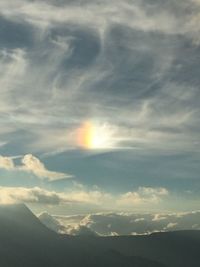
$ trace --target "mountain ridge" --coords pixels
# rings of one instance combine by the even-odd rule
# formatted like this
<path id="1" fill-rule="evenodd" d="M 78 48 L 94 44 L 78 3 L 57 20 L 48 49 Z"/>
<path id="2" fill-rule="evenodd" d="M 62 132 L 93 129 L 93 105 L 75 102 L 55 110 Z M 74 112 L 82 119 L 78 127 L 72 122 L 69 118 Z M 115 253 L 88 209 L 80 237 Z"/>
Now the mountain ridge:
<path id="1" fill-rule="evenodd" d="M 157 267 L 199 267 L 200 258 L 199 254 L 200 240 L 200 231 L 186 231 L 166 233 L 156 233 L 146 236 L 124 236 L 108 237 L 86 236 L 76 236 L 60 235 L 54 232 L 41 223 L 37 217 L 23 204 L 0 206 L 0 266 L 7 267 L 67 267 L 91 267 L 95 266 L 100 267 Z"/>

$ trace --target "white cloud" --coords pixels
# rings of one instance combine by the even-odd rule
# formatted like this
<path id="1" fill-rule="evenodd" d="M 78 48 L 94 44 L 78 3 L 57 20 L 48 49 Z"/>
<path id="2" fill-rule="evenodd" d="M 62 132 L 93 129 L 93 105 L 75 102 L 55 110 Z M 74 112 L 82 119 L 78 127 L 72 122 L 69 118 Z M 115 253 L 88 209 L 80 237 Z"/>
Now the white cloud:
<path id="1" fill-rule="evenodd" d="M 97 234 L 97 233 L 93 231 L 88 227 L 85 225 L 75 224 L 71 224 L 65 225 L 62 221 L 62 215 L 59 219 L 55 216 L 50 215 L 48 212 L 43 212 L 37 215 L 40 221 L 49 228 L 54 231 L 58 233 L 64 234 L 75 235 L 76 235 L 96 236 Z"/>
<path id="2" fill-rule="evenodd" d="M 0 168 L 8 170 L 13 170 L 15 168 L 13 160 L 11 158 L 7 157 L 0 156 Z"/>
<path id="3" fill-rule="evenodd" d="M 99 235 L 96 232 L 92 231 L 89 227 L 82 225 L 77 225 L 73 227 L 70 227 L 66 228 L 66 233 L 70 235 L 88 236 L 94 236 Z"/>
<path id="4" fill-rule="evenodd" d="M 168 223 L 166 227 L 166 229 L 170 229 L 175 227 L 179 224 L 177 223 Z"/>
<path id="5" fill-rule="evenodd" d="M 156 232 L 180 230 L 200 229 L 199 221 L 200 219 L 200 211 L 190 212 L 184 213 L 182 217 L 178 216 L 178 213 L 168 214 L 157 214 L 157 217 L 164 219 L 160 220 L 152 220 L 155 218 L 155 214 L 146 214 L 138 213 L 140 214 L 130 213 L 102 213 L 74 216 L 53 216 L 59 224 L 65 227 L 65 233 L 76 235 L 80 235 L 78 229 L 83 228 L 91 231 L 99 235 L 105 236 L 109 235 L 110 236 L 114 234 L 117 235 L 143 235 L 150 234 Z"/>
<path id="6" fill-rule="evenodd" d="M 0 204 L 9 204 L 21 202 L 28 203 L 35 203 L 43 205 L 43 204 L 50 205 L 62 205 L 71 204 L 78 205 L 83 203 L 92 204 L 98 204 L 97 202 L 99 199 L 101 195 L 100 191 L 97 198 L 97 192 L 81 192 L 78 193 L 76 192 L 73 193 L 50 191 L 46 189 L 38 187 L 29 188 L 23 187 L 0 187 Z"/>
<path id="7" fill-rule="evenodd" d="M 12 104 L 11 97 L 14 93 L 14 91 L 18 86 L 22 86 L 22 81 L 26 72 L 27 64 L 26 56 L 26 52 L 22 49 L 16 48 L 18 49 L 6 49 L 6 48 L 0 50 L 0 56 L 1 60 L 0 63 L 0 67 L 2 70 L 0 74 L 1 96 L 1 102 L 0 111 L 5 112 L 3 111 L 10 112 L 16 109 L 16 106 Z"/>
<path id="8" fill-rule="evenodd" d="M 20 168 L 25 171 L 31 172 L 37 176 L 37 177 L 44 178 L 48 178 L 50 181 L 57 180 L 65 178 L 70 178 L 73 176 L 70 176 L 64 173 L 50 171 L 46 169 L 45 165 L 37 158 L 34 156 L 30 154 L 28 154 L 24 156 L 22 160 L 23 165 Z"/>
<path id="9" fill-rule="evenodd" d="M 22 17 L 26 20 L 42 27 L 48 26 L 54 23 L 78 22 L 78 23 L 90 25 L 91 21 L 93 21 L 92 26 L 104 32 L 109 24 L 114 23 L 118 23 L 122 24 L 145 31 L 157 30 L 167 33 L 182 33 L 186 31 L 184 25 L 181 29 L 180 24 L 179 17 L 176 17 L 174 13 L 170 12 L 170 8 L 162 9 L 160 11 L 160 6 L 154 6 L 155 12 L 150 9 L 149 5 L 141 4 L 139 0 L 132 3 L 128 1 L 112 1 L 108 2 L 104 1 L 87 1 L 84 5 L 84 12 L 82 5 L 75 4 L 66 4 L 58 7 L 55 0 L 55 5 L 50 4 L 47 2 L 43 2 L 35 1 L 37 2 L 18 1 L 14 4 L 7 3 L 3 1 L 1 4 L 1 14 L 8 17 L 18 18 Z M 118 16 L 113 16 L 114 14 L 118 14 Z M 176 7 L 176 4 L 172 5 Z"/>
<path id="10" fill-rule="evenodd" d="M 132 201 L 131 203 L 129 198 L 122 201 L 122 196 L 118 194 L 115 195 L 110 193 L 105 192 L 99 189 L 88 189 L 84 187 L 82 188 L 74 188 L 70 190 L 63 190 L 62 192 L 50 191 L 46 189 L 38 187 L 29 188 L 23 187 L 0 187 L 0 203 L 13 203 L 17 202 L 34 203 L 52 205 L 66 205 L 70 204 L 74 210 L 83 210 L 87 207 L 99 210 L 104 209 L 110 210 L 115 209 L 121 209 L 123 208 L 131 210 L 135 208 L 150 208 L 153 203 L 155 205 L 160 204 L 152 200 L 152 195 L 144 198 L 138 194 L 139 190 L 135 194 L 140 201 Z M 129 195 L 129 193 L 126 193 L 125 196 Z M 131 194 L 134 195 L 134 193 Z"/>
<path id="11" fill-rule="evenodd" d="M 39 214 L 38 217 L 42 223 L 52 230 L 58 233 L 66 233 L 66 229 L 64 225 L 63 225 L 57 220 L 47 212 L 43 212 Z"/>
<path id="12" fill-rule="evenodd" d="M 168 190 L 165 188 L 159 188 L 145 187 L 141 187 L 140 186 L 139 191 L 142 195 L 148 196 L 149 195 L 151 196 L 152 195 L 165 196 L 169 194 Z"/>
<path id="13" fill-rule="evenodd" d="M 13 160 L 12 157 L 6 157 L 0 156 L 0 168 L 8 170 L 12 170 L 21 171 L 32 173 L 36 176 L 43 179 L 44 178 L 46 178 L 50 180 L 51 181 L 63 179 L 68 178 L 72 178 L 73 176 L 64 173 L 49 171 L 41 161 L 36 157 L 31 154 L 28 154 L 23 157 L 22 158 L 21 163 L 22 161 L 22 165 L 15 165 Z"/>
<path id="14" fill-rule="evenodd" d="M 109 205 L 110 202 L 112 202 L 113 198 L 111 194 L 102 192 L 98 190 L 88 190 L 90 191 L 82 190 L 76 190 L 78 191 L 74 191 L 66 193 L 69 199 L 70 199 L 73 201 L 79 202 L 82 203 L 95 204 L 101 206 L 101 205 L 106 203 Z"/>
<path id="15" fill-rule="evenodd" d="M 26 24 L 31 27 L 27 21 L 36 26 L 31 36 L 33 49 L 19 48 L 10 49 L 6 47 L 0 49 L 1 66 L 0 82 L 1 90 L 0 109 L 4 114 L 8 114 L 3 129 L 8 123 L 13 126 L 13 132 L 20 127 L 37 137 L 28 143 L 19 145 L 26 147 L 25 151 L 42 152 L 62 151 L 74 146 L 70 135 L 79 122 L 80 110 L 77 116 L 75 107 L 81 106 L 81 114 L 88 117 L 103 118 L 103 123 L 117 117 L 123 123 L 123 127 L 116 122 L 110 125 L 117 128 L 116 135 L 116 147 L 128 148 L 143 144 L 149 148 L 161 147 L 167 149 L 175 146 L 179 149 L 187 147 L 191 150 L 194 138 L 187 134 L 180 139 L 178 135 L 152 130 L 159 126 L 178 128 L 191 122 L 194 115 L 192 111 L 178 106 L 175 111 L 168 114 L 168 107 L 177 105 L 177 101 L 170 102 L 170 98 L 178 97 L 182 101 L 187 100 L 189 92 L 196 91 L 191 84 L 189 89 L 187 85 L 167 84 L 160 96 L 147 99 L 124 109 L 113 105 L 109 109 L 107 103 L 115 102 L 116 95 L 112 95 L 112 101 L 109 100 L 109 96 L 105 95 L 105 103 L 101 103 L 100 97 L 85 90 L 91 87 L 95 89 L 95 84 L 107 81 L 111 82 L 118 77 L 115 67 L 116 57 L 108 59 L 106 53 L 108 44 L 111 40 L 107 42 L 106 38 L 112 38 L 112 27 L 123 27 L 133 31 L 138 30 L 144 33 L 149 32 L 149 42 L 143 41 L 143 34 L 138 46 L 136 40 L 128 34 L 124 36 L 127 40 L 122 45 L 132 58 L 132 53 L 143 51 L 153 57 L 155 72 L 151 75 L 156 76 L 151 83 L 143 87 L 152 87 L 168 73 L 174 61 L 177 61 L 176 52 L 181 44 L 178 39 L 176 48 L 173 39 L 170 44 L 170 39 L 175 33 L 190 34 L 196 32 L 198 17 L 193 13 L 188 15 L 184 14 L 185 7 L 189 7 L 188 1 L 168 1 L 164 8 L 159 1 L 154 4 L 141 1 L 108 1 L 87 1 L 80 6 L 80 2 L 66 3 L 60 6 L 55 1 L 34 1 L 16 0 L 11 3 L 0 1 L 0 14 L 8 20 L 8 24 L 12 22 L 20 27 Z M 83 69 L 74 67 L 68 72 L 63 65 L 63 59 L 67 63 L 69 59 L 76 57 L 73 41 L 80 37 L 75 35 L 80 31 L 90 31 L 97 36 L 97 41 L 101 51 L 96 56 L 94 64 Z M 160 43 L 151 38 L 152 31 L 156 34 L 160 32 L 169 35 Z M 167 85 L 175 95 L 169 95 L 167 101 L 163 94 L 168 94 Z M 52 26 L 59 32 L 54 39 L 51 35 Z M 62 29 L 66 22 L 70 29 L 67 33 Z M 67 118 L 76 123 L 72 127 L 68 127 L 68 122 Z M 134 68 L 136 63 L 134 58 L 129 64 Z M 180 9 L 184 12 L 175 14 Z M 76 27 L 76 31 L 74 33 L 72 27 Z M 158 108 L 159 101 L 163 104 Z M 83 91 L 85 98 L 81 97 Z M 156 105 L 158 111 L 154 111 Z M 66 81 L 63 76 L 67 77 Z"/>
<path id="16" fill-rule="evenodd" d="M 161 201 L 163 197 L 165 197 L 169 195 L 169 191 L 165 188 L 159 188 L 143 187 L 139 187 L 138 191 L 132 192 L 128 192 L 124 194 L 122 194 L 118 202 L 121 205 L 130 206 L 146 204 L 157 204 Z"/>
<path id="17" fill-rule="evenodd" d="M 145 221 L 145 218 L 138 218 L 133 221 L 137 222 Z"/>
<path id="18" fill-rule="evenodd" d="M 52 205 L 58 205 L 72 204 L 77 205 L 88 204 L 100 206 L 108 200 L 109 194 L 106 194 L 99 191 L 83 191 L 61 192 L 51 191 L 38 187 L 29 188 L 23 187 L 0 187 L 0 204 L 8 204 L 20 202 L 29 203 L 34 203 Z"/>
<path id="19" fill-rule="evenodd" d="M 160 221 L 165 220 L 168 218 L 164 216 L 159 214 L 155 214 L 152 220 L 153 221 Z"/>
<path id="20" fill-rule="evenodd" d="M 66 192 L 65 194 L 73 203 L 73 201 L 81 203 L 85 203 L 98 206 L 99 208 L 106 207 L 107 209 L 111 209 L 115 208 L 120 209 L 131 209 L 139 207 L 148 208 L 152 208 L 152 204 L 158 205 L 169 195 L 169 191 L 164 188 L 160 188 L 140 187 L 135 191 L 122 194 L 113 194 L 105 192 L 98 188 L 96 189 L 89 190 L 85 187 L 80 188 L 79 184 L 78 187 L 71 191 Z"/>
<path id="21" fill-rule="evenodd" d="M 19 187 L 0 187 L 0 204 L 11 204 L 20 202 L 29 203 L 36 203 L 53 205 L 57 205 L 61 202 L 63 201 L 62 196 L 57 193 L 53 191 L 49 191 L 38 187 L 29 188 Z"/>

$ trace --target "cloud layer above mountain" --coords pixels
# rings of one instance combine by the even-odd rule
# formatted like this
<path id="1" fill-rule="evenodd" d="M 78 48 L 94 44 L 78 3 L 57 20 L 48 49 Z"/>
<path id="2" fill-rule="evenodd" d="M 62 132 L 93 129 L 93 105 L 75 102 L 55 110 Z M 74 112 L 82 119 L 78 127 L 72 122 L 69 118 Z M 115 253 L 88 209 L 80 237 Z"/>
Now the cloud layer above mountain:
<path id="1" fill-rule="evenodd" d="M 200 211 L 195 211 L 193 212 L 178 213 L 164 214 L 147 214 L 113 213 L 104 213 L 84 215 L 68 216 L 53 216 L 49 214 L 45 213 L 40 214 L 39 218 L 43 223 L 56 232 L 74 235 L 99 235 L 103 236 L 118 235 L 140 235 L 149 234 L 155 232 L 165 231 L 188 230 L 200 230 Z"/>

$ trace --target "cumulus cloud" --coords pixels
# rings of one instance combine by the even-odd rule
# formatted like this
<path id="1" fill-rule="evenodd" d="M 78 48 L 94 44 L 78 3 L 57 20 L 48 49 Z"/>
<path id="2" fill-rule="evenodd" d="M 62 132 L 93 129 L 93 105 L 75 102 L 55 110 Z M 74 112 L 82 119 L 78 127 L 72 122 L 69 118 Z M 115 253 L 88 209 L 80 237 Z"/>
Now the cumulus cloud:
<path id="1" fill-rule="evenodd" d="M 159 203 L 162 199 L 164 197 L 169 195 L 169 193 L 167 189 L 165 188 L 157 188 L 145 187 L 141 187 L 135 192 L 128 192 L 124 194 L 122 194 L 119 200 L 119 204 L 126 205 L 126 206 L 129 205 L 151 203 Z"/>
<path id="2" fill-rule="evenodd" d="M 108 200 L 107 195 L 100 191 L 85 191 L 83 190 L 79 191 L 61 192 L 51 191 L 38 187 L 29 188 L 23 187 L 0 187 L 0 204 L 7 204 L 19 202 L 30 203 L 53 205 L 69 204 L 70 203 L 75 205 L 88 204 L 100 206 Z"/>
<path id="3" fill-rule="evenodd" d="M 43 188 L 37 187 L 30 188 L 22 187 L 0 187 L 0 204 L 9 204 L 21 202 L 28 203 L 34 203 L 44 205 L 44 204 L 49 205 L 59 205 L 64 204 L 62 205 L 73 203 L 77 205 L 84 203 L 89 204 L 98 204 L 96 200 L 103 201 L 103 195 L 99 191 L 98 198 L 96 198 L 96 192 L 78 192 L 80 193 L 74 192 L 70 193 L 66 192 L 61 192 L 51 191 Z"/>
<path id="4" fill-rule="evenodd" d="M 58 233 L 72 235 L 96 236 L 97 234 L 96 232 L 92 231 L 89 227 L 82 225 L 74 224 L 76 225 L 71 225 L 69 224 L 65 226 L 64 224 L 60 222 L 60 220 L 46 212 L 41 212 L 43 213 L 38 214 L 38 217 L 42 223 L 52 230 Z M 62 217 L 61 218 L 62 220 Z"/>
<path id="5" fill-rule="evenodd" d="M 41 161 L 36 157 L 31 154 L 28 154 L 24 156 L 21 161 L 22 165 L 15 165 L 13 159 L 10 157 L 6 157 L 0 156 L 0 168 L 8 170 L 12 170 L 23 171 L 27 172 L 32 173 L 36 176 L 43 179 L 44 178 L 46 178 L 50 180 L 51 181 L 63 179 L 67 178 L 71 178 L 73 176 L 64 173 L 49 171 Z"/>
<path id="6" fill-rule="evenodd" d="M 100 205 L 107 203 L 109 204 L 110 200 L 111 202 L 113 201 L 113 197 L 111 194 L 103 192 L 99 190 L 87 190 L 87 191 L 83 189 L 84 190 L 75 190 L 71 192 L 68 192 L 67 195 L 72 201 L 77 201 L 81 203 L 89 203 L 93 204 Z"/>
<path id="7" fill-rule="evenodd" d="M 17 202 L 32 203 L 51 205 L 66 205 L 70 204 L 75 210 L 78 208 L 87 206 L 88 208 L 91 207 L 101 209 L 106 209 L 104 208 L 111 209 L 116 208 L 116 203 L 118 203 L 117 209 L 123 208 L 127 209 L 142 208 L 150 208 L 152 204 L 156 205 L 160 203 L 152 201 L 152 195 L 148 199 L 146 196 L 145 200 L 141 197 L 141 201 L 135 201 L 131 203 L 122 201 L 121 199 L 121 195 L 113 194 L 105 192 L 99 189 L 95 189 L 79 188 L 74 188 L 70 190 L 66 191 L 59 192 L 38 187 L 29 188 L 23 187 L 0 187 L 0 203 L 13 203 Z M 142 189 L 140 189 L 135 193 L 139 196 L 138 192 Z"/>
<path id="8" fill-rule="evenodd" d="M 139 207 L 147 208 L 151 208 L 152 204 L 158 205 L 169 195 L 169 191 L 165 188 L 160 188 L 140 187 L 133 192 L 129 192 L 122 194 L 112 194 L 104 191 L 98 188 L 90 190 L 83 186 L 82 188 L 76 188 L 70 192 L 65 193 L 69 199 L 82 203 L 92 204 L 101 207 L 107 206 L 107 209 L 111 209 L 116 208 L 116 202 L 117 204 L 117 208 L 120 209 L 124 208 L 127 209 L 131 209 Z"/>
<path id="9" fill-rule="evenodd" d="M 66 178 L 70 178 L 73 176 L 70 176 L 64 173 L 55 172 L 47 170 L 45 166 L 39 159 L 34 156 L 30 154 L 23 156 L 22 162 L 24 166 L 21 167 L 21 169 L 26 171 L 34 173 L 37 177 L 43 178 L 47 178 L 51 181 Z"/>
<path id="10" fill-rule="evenodd" d="M 57 193 L 53 191 L 49 191 L 38 187 L 29 188 L 19 187 L 0 187 L 0 203 L 3 204 L 11 204 L 20 202 L 29 203 L 49 204 L 50 205 L 58 205 L 61 201 L 62 203 L 62 196 Z"/>
<path id="11" fill-rule="evenodd" d="M 16 168 L 15 167 L 13 160 L 11 158 L 7 157 L 0 156 L 0 168 L 8 170 Z"/>

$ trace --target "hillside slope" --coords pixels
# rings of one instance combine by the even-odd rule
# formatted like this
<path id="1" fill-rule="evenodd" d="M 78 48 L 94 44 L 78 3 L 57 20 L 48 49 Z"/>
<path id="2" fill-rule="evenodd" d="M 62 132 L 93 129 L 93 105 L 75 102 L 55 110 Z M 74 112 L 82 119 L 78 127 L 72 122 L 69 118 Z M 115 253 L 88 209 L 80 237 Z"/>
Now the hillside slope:
<path id="1" fill-rule="evenodd" d="M 70 236 L 58 235 L 44 226 L 31 212 L 25 205 L 12 205 L 8 206 L 0 206 L 0 266 L 5 267 L 85 267 L 180 267 L 199 267 L 200 257 L 198 254 L 200 245 L 200 233 L 196 231 L 169 233 L 161 233 L 148 236 L 107 237 L 83 236 Z"/>

